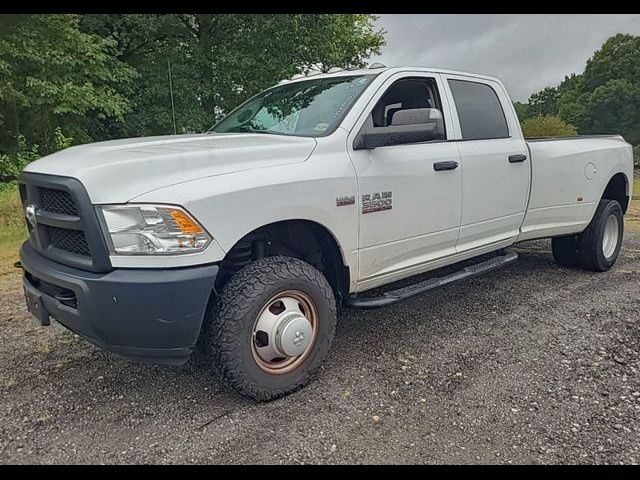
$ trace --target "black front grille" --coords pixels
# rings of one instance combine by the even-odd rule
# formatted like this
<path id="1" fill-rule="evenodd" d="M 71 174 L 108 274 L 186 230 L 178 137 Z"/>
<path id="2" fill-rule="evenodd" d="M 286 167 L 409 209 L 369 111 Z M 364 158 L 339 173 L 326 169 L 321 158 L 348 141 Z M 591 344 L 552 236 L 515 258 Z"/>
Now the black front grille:
<path id="1" fill-rule="evenodd" d="M 86 237 L 83 231 L 71 229 L 60 228 L 52 226 L 46 226 L 50 241 L 50 245 L 61 250 L 85 256 L 90 256 L 90 251 Z M 68 191 L 61 190 L 43 187 L 39 187 L 38 190 L 40 198 L 40 208 L 42 211 L 75 216 L 79 215 L 78 209 L 74 200 Z"/>
<path id="2" fill-rule="evenodd" d="M 106 272 L 111 270 L 108 250 L 95 209 L 85 189 L 77 179 L 66 177 L 30 172 L 21 172 L 19 181 L 21 197 L 26 214 L 30 217 L 29 243 L 38 253 L 51 260 L 72 267 L 95 272 Z"/>
<path id="3" fill-rule="evenodd" d="M 50 212 L 76 216 L 78 215 L 78 210 L 76 205 L 70 194 L 65 191 L 46 188 L 39 188 L 41 208 Z"/>
<path id="4" fill-rule="evenodd" d="M 48 232 L 50 240 L 50 245 L 61 250 L 85 256 L 90 256 L 91 254 L 86 237 L 83 231 L 77 230 L 65 229 L 49 226 L 48 228 Z"/>

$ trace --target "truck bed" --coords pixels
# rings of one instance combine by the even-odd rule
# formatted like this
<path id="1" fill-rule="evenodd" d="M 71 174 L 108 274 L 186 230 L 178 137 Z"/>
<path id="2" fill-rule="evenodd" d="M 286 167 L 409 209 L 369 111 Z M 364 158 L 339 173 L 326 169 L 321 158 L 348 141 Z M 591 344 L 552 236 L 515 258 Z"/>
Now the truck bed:
<path id="1" fill-rule="evenodd" d="M 531 164 L 530 198 L 527 212 L 521 230 L 520 240 L 579 233 L 589 224 L 604 190 L 612 178 L 614 172 L 623 172 L 626 195 L 631 196 L 633 172 L 632 153 L 630 145 L 619 135 L 585 135 L 566 137 L 539 137 L 526 139 L 530 154 Z"/>

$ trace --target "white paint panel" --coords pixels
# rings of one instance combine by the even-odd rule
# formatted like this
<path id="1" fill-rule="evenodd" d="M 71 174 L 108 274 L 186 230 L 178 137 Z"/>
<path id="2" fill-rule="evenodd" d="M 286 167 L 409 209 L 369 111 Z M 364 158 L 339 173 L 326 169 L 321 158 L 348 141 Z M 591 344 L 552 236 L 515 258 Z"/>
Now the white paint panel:
<path id="1" fill-rule="evenodd" d="M 493 219 L 484 220 L 473 224 L 466 225 L 461 227 L 456 251 L 460 252 L 476 248 L 486 244 L 496 243 L 502 240 L 515 238 L 519 233 L 519 226 L 523 217 L 523 213 L 515 213 L 517 214 L 503 216 Z M 464 243 L 460 243 L 463 238 Z"/>
<path id="2" fill-rule="evenodd" d="M 507 247 L 513 243 L 510 239 L 496 243 L 488 244 L 478 248 L 459 253 L 455 253 L 451 255 L 432 260 L 425 263 L 414 263 L 404 269 L 379 275 L 360 282 L 358 283 L 356 291 L 360 292 L 417 275 L 440 268 L 481 255 L 503 248 Z"/>
<path id="3" fill-rule="evenodd" d="M 586 228 L 609 181 L 616 173 L 621 172 L 630 180 L 629 187 L 632 188 L 633 168 L 630 145 L 619 137 L 587 138 L 530 142 L 529 146 L 532 158 L 532 178 L 531 197 L 519 240 L 561 235 L 580 232 Z M 592 163 L 595 168 L 595 174 L 590 180 L 586 174 L 594 171 L 587 165 Z"/>
<path id="4" fill-rule="evenodd" d="M 437 258 L 454 252 L 459 227 L 461 178 L 459 169 L 437 172 L 432 169 L 435 161 L 460 160 L 455 145 L 446 143 L 405 145 L 358 151 L 352 155 L 358 176 L 359 196 L 375 192 L 392 191 L 393 209 L 360 215 L 360 279 L 399 269 L 423 259 Z"/>
<path id="5" fill-rule="evenodd" d="M 316 145 L 316 140 L 312 138 L 244 133 L 231 133 L 219 134 L 206 134 L 151 137 L 118 140 L 75 146 L 47 156 L 28 165 L 26 171 L 73 177 L 81 181 L 85 187 L 93 204 L 124 203 L 143 193 L 175 184 L 208 177 L 251 170 L 306 161 Z"/>
<path id="6" fill-rule="evenodd" d="M 528 211 L 527 216 L 527 224 L 522 226 L 518 241 L 562 235 L 579 232 L 585 229 L 590 221 L 594 213 L 597 206 L 596 202 L 590 203 L 545 207 Z"/>
<path id="7" fill-rule="evenodd" d="M 358 213 L 359 203 L 337 207 L 335 197 L 356 195 L 357 189 L 354 169 L 345 151 L 346 131 L 339 129 L 331 137 L 319 138 L 317 147 L 308 161 L 287 165 L 278 165 L 252 172 L 239 172 L 173 185 L 147 193 L 136 198 L 134 202 L 151 203 L 171 200 L 184 206 L 207 228 L 224 252 L 228 251 L 243 237 L 255 229 L 274 222 L 299 219 L 308 220 L 324 226 L 334 237 L 339 245 L 344 262 L 349 266 L 354 289 L 358 273 Z M 219 249 L 209 247 L 198 259 L 195 255 L 184 259 L 184 265 L 219 261 Z M 160 256 L 146 262 L 148 267 L 161 267 L 164 261 Z"/>
<path id="8" fill-rule="evenodd" d="M 521 163 L 509 163 L 508 156 L 515 154 L 528 154 L 521 139 L 496 139 L 461 142 L 459 146 L 462 162 L 462 217 L 460 233 L 456 249 L 462 251 L 476 247 L 483 242 L 489 243 L 517 235 L 524 216 L 528 198 L 529 180 L 529 158 Z"/>

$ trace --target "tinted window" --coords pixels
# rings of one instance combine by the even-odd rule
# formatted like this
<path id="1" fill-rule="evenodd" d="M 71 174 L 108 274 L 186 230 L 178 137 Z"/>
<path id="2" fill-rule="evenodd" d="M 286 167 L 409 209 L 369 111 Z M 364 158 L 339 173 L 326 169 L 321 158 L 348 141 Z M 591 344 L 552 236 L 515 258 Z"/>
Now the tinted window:
<path id="1" fill-rule="evenodd" d="M 505 138 L 510 136 L 502 107 L 494 90 L 488 85 L 473 82 L 456 80 L 448 80 L 454 99 L 462 131 L 463 139 L 473 140 L 478 139 Z"/>

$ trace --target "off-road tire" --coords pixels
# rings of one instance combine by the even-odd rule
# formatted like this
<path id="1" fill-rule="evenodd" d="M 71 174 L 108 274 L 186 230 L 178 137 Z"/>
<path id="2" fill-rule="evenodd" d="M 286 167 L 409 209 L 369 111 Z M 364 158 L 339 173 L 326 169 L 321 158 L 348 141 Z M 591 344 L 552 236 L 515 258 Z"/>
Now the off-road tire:
<path id="1" fill-rule="evenodd" d="M 336 304 L 332 289 L 323 274 L 311 265 L 301 260 L 283 256 L 276 256 L 261 259 L 251 263 L 233 275 L 220 293 L 215 306 L 209 315 L 207 332 L 210 352 L 220 372 L 230 386 L 240 393 L 260 401 L 272 400 L 294 392 L 308 383 L 316 373 L 327 355 L 334 336 L 336 324 Z M 293 289 L 298 290 L 308 295 L 315 304 L 318 314 L 317 336 L 314 345 L 303 362 L 289 373 L 271 374 L 260 368 L 254 359 L 251 346 L 253 328 L 257 317 L 268 301 L 280 292 Z"/>
<path id="2" fill-rule="evenodd" d="M 591 271 L 602 272 L 609 270 L 615 263 L 618 257 L 622 244 L 624 229 L 623 212 L 619 202 L 615 200 L 603 199 L 599 203 L 593 218 L 586 230 L 579 236 L 578 245 L 578 251 L 583 267 Z M 616 247 L 612 255 L 608 258 L 605 257 L 603 250 L 604 233 L 607 220 L 612 215 L 616 216 L 618 220 L 618 234 Z"/>

